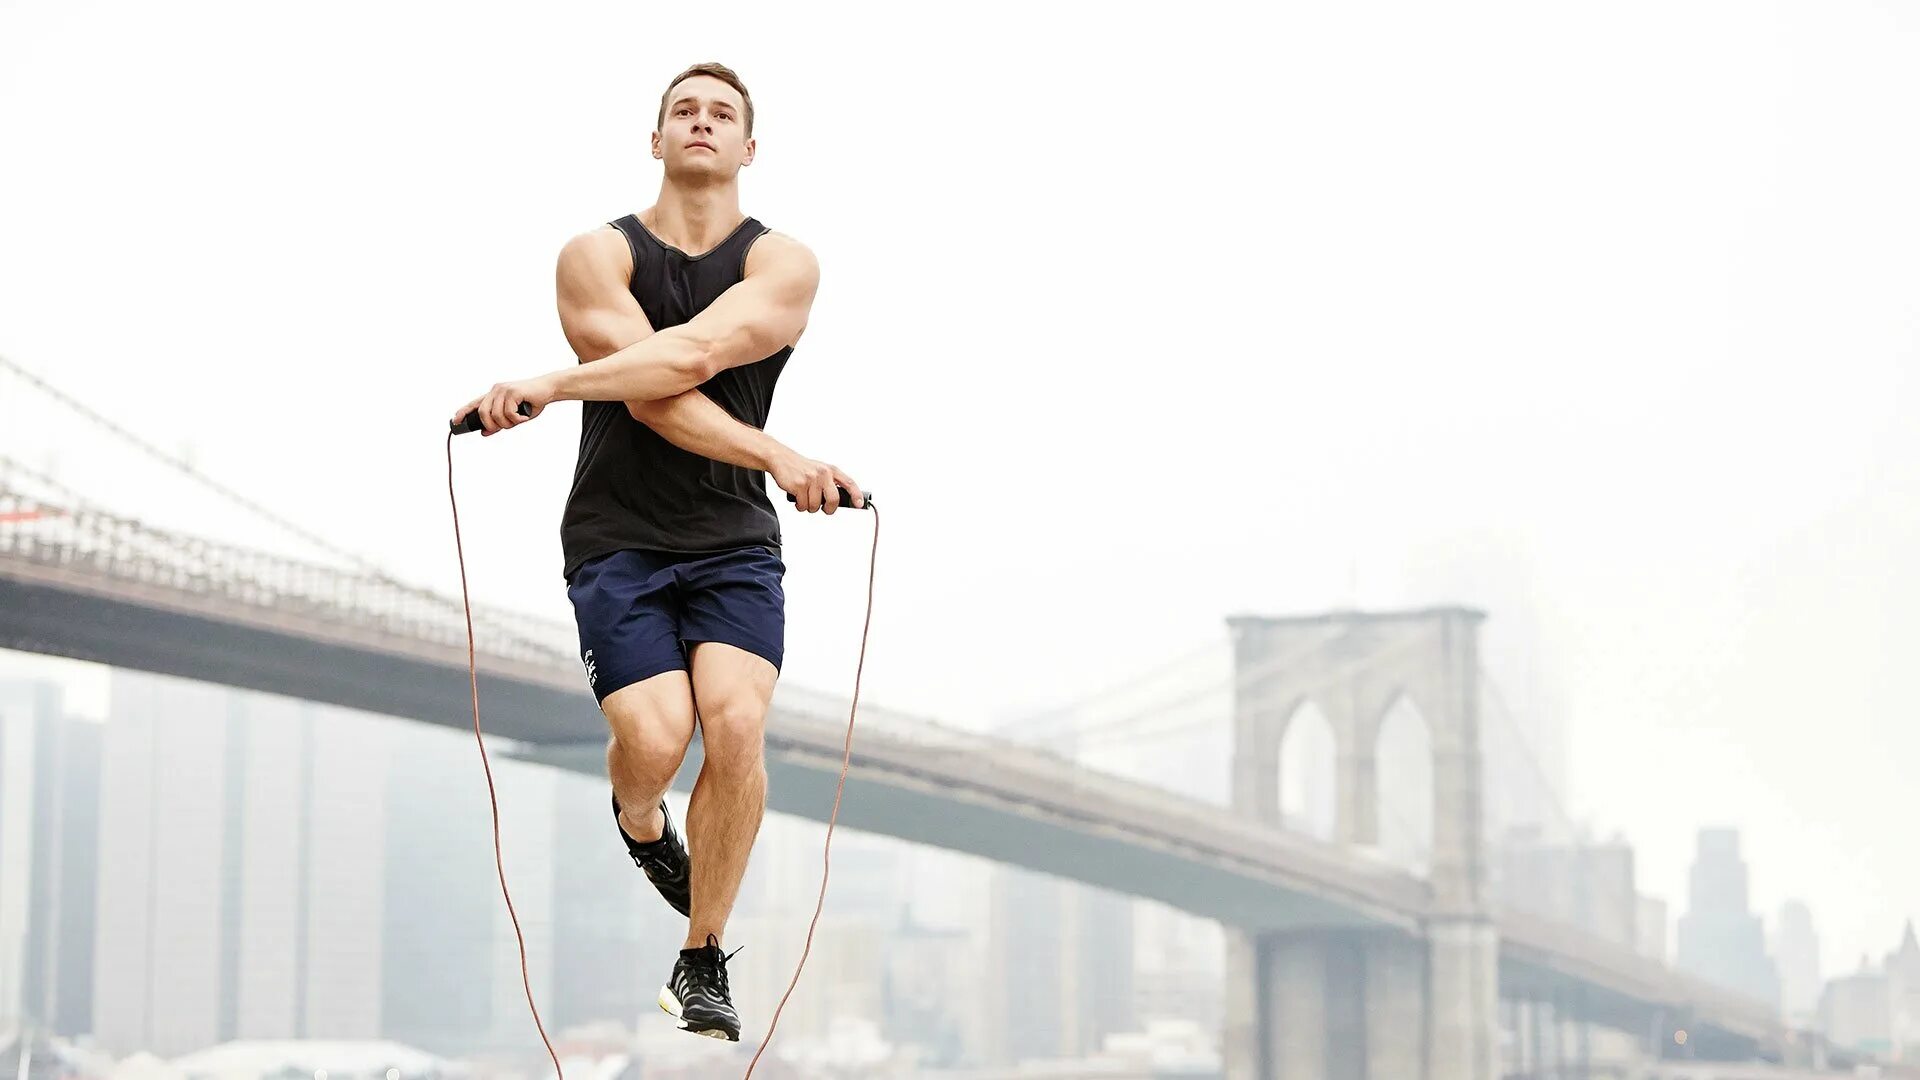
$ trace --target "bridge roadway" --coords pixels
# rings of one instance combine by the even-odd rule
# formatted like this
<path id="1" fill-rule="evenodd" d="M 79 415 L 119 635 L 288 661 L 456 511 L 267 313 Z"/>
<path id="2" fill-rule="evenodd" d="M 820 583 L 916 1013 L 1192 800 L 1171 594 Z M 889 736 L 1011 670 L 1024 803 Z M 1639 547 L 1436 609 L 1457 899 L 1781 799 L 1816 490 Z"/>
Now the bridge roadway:
<path id="1" fill-rule="evenodd" d="M 947 729 L 874 706 L 862 706 L 841 824 L 1052 873 L 1255 931 L 1335 927 L 1392 933 L 1416 930 L 1428 910 L 1425 882 L 1351 851 L 1242 819 L 1221 807 L 1076 767 L 1044 753 Z M 464 635 L 423 636 L 414 624 L 343 617 L 333 605 L 291 593 L 245 596 L 172 573 L 141 573 L 116 563 L 0 545 L 0 647 L 102 662 L 471 730 L 472 720 Z M 1562 927 L 1510 913 L 1498 917 L 1502 996 L 1553 997 L 1578 1016 L 1632 1032 L 1689 1024 L 1698 1050 L 1775 1057 L 1789 1035 L 1763 1005 L 1712 988 L 1644 958 Z M 508 755 L 596 775 L 604 773 L 605 728 L 568 643 L 491 649 L 509 630 L 489 631 L 477 662 L 483 728 Z M 824 822 L 830 809 L 845 737 L 845 704 L 784 687 L 776 699 L 767 738 L 771 809 Z M 696 774 L 697 744 L 682 782 Z"/>

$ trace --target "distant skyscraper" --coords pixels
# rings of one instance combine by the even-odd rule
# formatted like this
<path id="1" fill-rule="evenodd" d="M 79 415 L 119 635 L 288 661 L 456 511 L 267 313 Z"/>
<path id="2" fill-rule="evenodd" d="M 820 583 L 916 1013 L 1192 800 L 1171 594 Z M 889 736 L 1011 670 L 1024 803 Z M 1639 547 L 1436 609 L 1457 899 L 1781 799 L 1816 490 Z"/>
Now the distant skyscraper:
<path id="1" fill-rule="evenodd" d="M 1874 970 L 1862 956 L 1859 970 L 1852 974 L 1836 978 L 1828 982 L 1823 993 L 1820 1008 L 1821 1030 L 1836 1047 L 1882 1056 L 1888 1055 L 1891 1049 L 1889 980 L 1884 972 Z"/>
<path id="2" fill-rule="evenodd" d="M 67 1036 L 85 1033 L 92 1027 L 94 878 L 97 868 L 99 765 L 99 725 L 64 717 L 58 687 L 43 682 L 0 683 L 0 1030 L 19 1030 L 21 1024 Z"/>
<path id="3" fill-rule="evenodd" d="M 1134 1009 L 1137 1030 L 1143 1030 L 1162 1020 L 1185 1020 L 1206 1026 L 1216 1023 L 1224 1006 L 1225 944 L 1221 925 L 1152 901 L 1134 901 L 1135 958 Z"/>
<path id="4" fill-rule="evenodd" d="M 583 1024 L 612 1021 L 628 1027 L 654 1006 L 656 995 L 684 941 L 685 922 L 665 904 L 627 853 L 616 832 L 607 781 L 572 773 L 554 773 L 553 945 L 554 968 L 566 977 L 555 979 L 551 1022 L 556 1031 Z M 683 807 L 675 807 L 675 820 L 684 828 Z"/>
<path id="5" fill-rule="evenodd" d="M 1509 906 L 1580 930 L 1603 941 L 1629 948 L 1639 945 L 1638 923 L 1641 899 L 1636 890 L 1634 852 L 1624 842 L 1565 844 L 1532 839 L 1525 832 L 1511 835 L 1501 847 L 1501 892 Z"/>
<path id="6" fill-rule="evenodd" d="M 1893 1060 L 1905 1063 L 1920 1062 L 1920 939 L 1916 938 L 1913 921 L 1907 920 L 1899 949 L 1887 956 L 1886 967 L 1889 995 L 1889 1035 L 1893 1050 Z"/>
<path id="7" fill-rule="evenodd" d="M 997 1007 L 990 1009 L 998 1045 L 994 1056 L 1002 1063 L 1080 1056 L 1098 1049 L 1104 1036 L 1133 1026 L 1133 964 L 1132 905 L 1129 900 L 1054 877 L 1012 867 L 997 868 L 990 935 L 992 957 L 988 989 Z"/>
<path id="8" fill-rule="evenodd" d="M 1877 969 L 1862 955 L 1857 972 L 1829 981 L 1821 997 L 1818 1012 L 1821 1030 L 1837 1046 L 1874 1055 L 1884 1062 L 1920 1063 L 1920 943 L 1910 919 L 1905 926 L 1899 947 L 1886 955 L 1884 965 Z"/>
<path id="9" fill-rule="evenodd" d="M 969 933 L 956 929 L 937 929 L 908 924 L 889 937 L 884 963 L 882 998 L 886 1033 L 891 1040 L 920 1049 L 920 1065 L 932 1068 L 952 1068 L 964 1063 L 967 1049 L 979 1033 L 971 1023 L 976 1013 L 967 1006 L 982 993 L 980 955 Z"/>
<path id="10" fill-rule="evenodd" d="M 95 1033 L 103 1048 L 120 1055 L 144 1049 L 166 1058 L 221 1042 L 221 981 L 228 923 L 222 905 L 227 879 L 225 871 L 227 744 L 225 693 L 217 687 L 115 672 L 103 739 L 102 820 L 97 908 Z"/>
<path id="11" fill-rule="evenodd" d="M 1774 959 L 1780 978 L 1782 1008 L 1785 1015 L 1796 1022 L 1809 1023 L 1816 1019 L 1822 987 L 1818 939 L 1809 909 L 1801 901 L 1789 901 L 1781 907 L 1774 936 Z"/>
<path id="12" fill-rule="evenodd" d="M 1661 899 L 1643 895 L 1638 898 L 1638 913 L 1636 923 L 1636 950 L 1642 955 L 1665 964 L 1669 959 L 1669 916 L 1667 903 Z"/>
<path id="13" fill-rule="evenodd" d="M 387 779 L 389 817 L 385 825 L 384 910 L 382 932 L 381 1035 L 438 1054 L 457 1056 L 483 1044 L 491 1027 L 493 1002 L 491 941 L 500 900 L 491 853 L 491 828 L 484 784 L 475 785 L 475 764 L 457 757 L 453 733 L 413 725 L 400 731 Z M 476 754 L 470 735 L 464 741 L 468 754 Z"/>
<path id="14" fill-rule="evenodd" d="M 1779 978 L 1767 953 L 1763 922 L 1748 910 L 1748 871 L 1740 855 L 1738 831 L 1725 829 L 1704 829 L 1699 833 L 1696 859 L 1691 871 L 1689 908 L 1679 923 L 1677 959 L 1680 968 L 1737 992 L 1779 1007 Z"/>
<path id="15" fill-rule="evenodd" d="M 529 981 L 537 1002 L 552 1002 L 556 972 L 554 968 L 555 860 L 554 856 L 556 773 L 547 767 L 507 761 L 492 766 L 501 808 L 501 841 L 507 876 L 525 945 Z M 483 1049 L 499 1052 L 524 1051 L 528 1018 L 520 950 L 496 877 L 487 890 L 495 917 L 492 926 L 492 1024 Z M 490 859 L 492 843 L 488 811 L 482 808 L 469 819 L 475 823 L 468 835 Z M 479 764 L 470 754 L 465 758 L 470 784 Z M 453 833 L 443 821 L 439 830 Z M 443 842 L 463 842 L 450 836 Z"/>
<path id="16" fill-rule="evenodd" d="M 471 734 L 392 720 L 392 761 L 387 777 L 384 866 L 370 865 L 361 871 L 383 884 L 379 1034 L 445 1056 L 524 1049 L 528 1019 L 518 947 L 496 874 L 489 796 Z M 578 845 L 617 845 L 610 806 L 601 805 L 602 822 L 589 822 L 586 805 L 557 799 L 562 775 L 545 767 L 502 759 L 496 751 L 491 767 L 498 792 L 505 871 L 525 937 L 532 988 L 551 1034 L 582 1019 L 633 1022 L 636 1014 L 604 1015 L 606 981 L 623 976 L 645 988 L 650 1006 L 656 973 L 632 968 L 613 973 L 629 959 L 619 945 L 624 933 L 618 920 L 598 930 L 582 926 L 603 904 L 609 912 L 631 895 L 597 869 L 583 870 Z M 616 890 L 610 897 L 593 891 L 610 883 Z M 607 951 L 588 960 L 584 953 L 597 946 Z M 641 873 L 621 854 L 625 868 Z M 580 875 L 563 884 L 561 874 Z"/>
<path id="17" fill-rule="evenodd" d="M 140 1050 L 173 1056 L 234 1038 L 370 1037 L 379 1031 L 387 756 L 382 722 L 372 717 L 177 679 L 116 670 L 103 738 L 94 1030 L 104 1048 L 122 1053 Z"/>
<path id="18" fill-rule="evenodd" d="M 1013 1064 L 1023 1060 L 1059 1057 L 1064 1050 L 1063 1013 L 1062 883 L 1050 877 L 1011 867 L 996 868 L 990 935 L 993 961 L 986 989 L 999 1006 L 990 1010 L 998 1063 Z"/>
<path id="19" fill-rule="evenodd" d="M 1073 1039 L 1070 1049 L 1077 1057 L 1098 1051 L 1107 1035 L 1128 1031 L 1134 1027 L 1135 947 L 1133 932 L 1133 899 L 1088 886 L 1074 885 L 1068 888 L 1069 917 L 1065 928 L 1073 933 L 1073 952 L 1065 969 L 1073 979 L 1065 994 L 1065 1005 L 1071 1010 Z"/>
<path id="20" fill-rule="evenodd" d="M 472 736 L 422 725 L 403 725 L 390 782 L 392 813 L 387 823 L 386 916 L 382 1035 L 447 1056 L 524 1050 L 528 1018 L 517 941 L 496 875 L 488 798 Z M 496 752 L 491 765 L 498 790 L 506 877 L 525 938 L 532 985 L 547 1031 L 554 1036 L 585 1025 L 665 1022 L 653 1001 L 684 941 L 686 922 L 661 899 L 619 841 L 605 779 L 504 759 Z M 685 795 L 671 792 L 667 798 L 683 833 L 687 823 Z M 738 999 L 745 981 L 742 955 L 731 969 Z M 762 959 L 766 942 L 755 941 L 749 956 Z M 734 936 L 742 936 L 740 907 L 735 907 Z"/>
<path id="21" fill-rule="evenodd" d="M 303 716 L 310 732 L 303 828 L 306 893 L 303 968 L 294 974 L 301 1009 L 294 1035 L 314 1039 L 362 1039 L 375 1036 L 381 1027 L 382 933 L 385 893 L 382 875 L 391 742 L 398 721 L 350 711 L 245 693 L 241 698 L 250 711 L 268 706 L 284 717 Z M 243 804 L 250 823 L 242 828 L 249 864 L 260 847 L 285 841 L 261 833 L 250 824 L 260 807 L 284 797 L 279 793 L 250 786 Z M 252 715 L 241 720 L 251 731 L 272 730 L 271 725 Z M 253 916 L 251 904 L 242 908 L 242 927 Z M 238 1028 L 237 1038 L 253 1034 Z"/>

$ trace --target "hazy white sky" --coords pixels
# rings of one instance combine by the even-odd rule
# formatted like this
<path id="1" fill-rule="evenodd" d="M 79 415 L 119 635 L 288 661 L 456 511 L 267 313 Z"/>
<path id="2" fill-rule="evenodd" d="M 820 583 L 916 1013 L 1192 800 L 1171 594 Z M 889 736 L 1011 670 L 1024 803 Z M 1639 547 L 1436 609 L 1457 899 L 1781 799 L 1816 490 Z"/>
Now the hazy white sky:
<path id="1" fill-rule="evenodd" d="M 443 416 L 488 385 L 569 362 L 553 312 L 552 261 L 567 236 L 651 203 L 659 178 L 645 144 L 665 78 L 696 59 L 735 65 L 757 97 L 760 158 L 744 178 L 745 209 L 815 248 L 825 271 L 812 328 L 783 380 L 770 429 L 801 451 L 842 464 L 878 495 L 885 519 L 870 697 L 972 724 L 1018 715 L 1222 636 L 1225 614 L 1462 601 L 1488 608 L 1487 643 L 1516 708 L 1562 730 L 1573 809 L 1639 846 L 1642 884 L 1681 908 L 1696 827 L 1743 827 L 1760 909 L 1803 896 L 1814 906 L 1830 972 L 1888 948 L 1920 899 L 1911 828 L 1920 690 L 1906 674 L 1920 648 L 1920 444 L 1912 419 L 1920 400 L 1920 7 L 1885 2 L 1302 4 L 725 6 L 724 15 L 637 5 L 0 3 L 0 348 L 268 504 L 427 584 L 457 588 L 444 494 Z M 577 436 L 577 405 L 504 437 L 457 446 L 471 571 L 482 598 L 564 619 L 556 530 Z M 791 680 L 830 689 L 851 679 L 869 518 L 788 518 Z M 0 402 L 1 447 L 129 510 L 235 538 L 244 527 L 88 454 L 97 439 L 29 416 Z"/>

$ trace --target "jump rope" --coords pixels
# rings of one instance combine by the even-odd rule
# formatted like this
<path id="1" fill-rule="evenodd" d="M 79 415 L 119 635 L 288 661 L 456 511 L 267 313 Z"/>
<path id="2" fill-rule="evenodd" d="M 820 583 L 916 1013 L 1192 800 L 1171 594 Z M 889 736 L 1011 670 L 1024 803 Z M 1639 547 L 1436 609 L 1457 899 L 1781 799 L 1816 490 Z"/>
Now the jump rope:
<path id="1" fill-rule="evenodd" d="M 516 935 L 526 998 L 537 1030 L 555 1066 L 557 1080 L 565 1080 L 558 1054 L 546 1031 L 532 991 L 524 936 L 507 885 L 500 839 L 500 816 L 497 795 L 481 728 L 473 618 L 454 486 L 453 435 L 484 430 L 477 410 L 450 424 L 447 442 L 448 486 L 468 637 L 469 669 L 474 731 L 489 792 L 497 873 L 502 894 Z M 795 972 L 772 1017 L 766 1034 L 750 1062 L 742 1080 L 750 1077 L 772 1039 L 778 1020 L 803 971 L 823 908 L 829 874 L 831 840 L 850 764 L 851 746 L 871 623 L 879 531 L 879 514 L 869 494 L 863 492 L 863 506 L 875 512 L 866 607 L 841 766 L 823 848 L 822 878 L 816 905 Z M 839 486 L 840 507 L 851 508 L 850 492 Z M 530 416 L 530 407 L 523 402 L 517 409 L 522 416 Z M 787 501 L 798 503 L 790 492 Z"/>

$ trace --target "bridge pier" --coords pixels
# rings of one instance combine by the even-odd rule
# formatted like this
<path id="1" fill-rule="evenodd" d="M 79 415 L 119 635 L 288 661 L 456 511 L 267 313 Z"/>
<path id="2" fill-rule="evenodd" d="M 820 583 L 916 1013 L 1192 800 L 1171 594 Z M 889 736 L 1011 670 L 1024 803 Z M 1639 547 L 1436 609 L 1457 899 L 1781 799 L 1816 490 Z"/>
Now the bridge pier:
<path id="1" fill-rule="evenodd" d="M 1426 932 L 1431 976 L 1427 989 L 1431 1009 L 1426 1080 L 1491 1080 L 1497 1073 L 1498 935 L 1490 920 L 1483 918 L 1452 918 L 1430 922 Z"/>
<path id="2" fill-rule="evenodd" d="M 1376 1077 L 1415 1078 L 1424 1075 L 1426 961 L 1421 943 L 1391 931 L 1305 930 L 1261 935 L 1234 932 L 1229 941 L 1230 976 L 1238 983 L 1229 992 L 1227 1075 L 1231 1080 L 1369 1080 Z"/>
<path id="3" fill-rule="evenodd" d="M 1448 926 L 1424 940 L 1391 930 L 1314 929 L 1257 935 L 1237 931 L 1230 935 L 1226 1071 L 1229 1080 L 1491 1080 L 1494 1074 L 1493 1028 L 1480 1022 L 1496 1008 L 1490 1001 L 1497 944 L 1489 926 Z"/>

